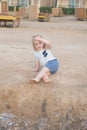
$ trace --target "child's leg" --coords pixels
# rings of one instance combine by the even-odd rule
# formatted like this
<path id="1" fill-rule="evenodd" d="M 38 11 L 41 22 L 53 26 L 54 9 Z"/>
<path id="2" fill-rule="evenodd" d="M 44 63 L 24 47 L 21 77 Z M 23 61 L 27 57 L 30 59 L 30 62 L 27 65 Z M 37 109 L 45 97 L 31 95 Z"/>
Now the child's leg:
<path id="1" fill-rule="evenodd" d="M 50 72 L 48 73 L 43 77 L 43 81 L 46 83 L 50 83 L 51 81 L 50 77 L 49 79 Z"/>
<path id="2" fill-rule="evenodd" d="M 39 72 L 35 78 L 31 79 L 30 78 L 30 83 L 33 82 L 38 82 L 44 77 L 48 74 L 46 73 L 49 73 L 49 69 L 47 67 L 43 67 L 41 71 Z"/>

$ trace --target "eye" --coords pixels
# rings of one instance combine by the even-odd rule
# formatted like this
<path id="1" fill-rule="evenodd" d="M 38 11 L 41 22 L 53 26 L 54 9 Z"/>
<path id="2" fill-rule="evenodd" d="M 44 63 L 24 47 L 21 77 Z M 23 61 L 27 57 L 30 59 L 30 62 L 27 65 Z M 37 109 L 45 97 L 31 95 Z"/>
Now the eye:
<path id="1" fill-rule="evenodd" d="M 34 44 L 36 46 L 39 44 Z"/>
<path id="2" fill-rule="evenodd" d="M 40 44 L 42 44 L 41 40 L 39 43 Z"/>

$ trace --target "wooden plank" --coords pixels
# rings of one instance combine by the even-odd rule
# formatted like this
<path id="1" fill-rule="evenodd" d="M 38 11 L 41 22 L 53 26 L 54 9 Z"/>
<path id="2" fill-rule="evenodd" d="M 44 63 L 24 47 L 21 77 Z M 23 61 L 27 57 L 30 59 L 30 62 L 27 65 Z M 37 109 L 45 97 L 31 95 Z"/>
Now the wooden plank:
<path id="1" fill-rule="evenodd" d="M 28 16 L 29 20 L 37 20 L 38 18 L 38 7 L 35 5 L 31 5 L 33 6 L 29 6 L 29 15 Z"/>
<path id="2" fill-rule="evenodd" d="M 76 8 L 75 11 L 75 16 L 78 20 L 82 20 L 86 19 L 86 14 L 87 16 L 86 11 L 86 9 L 84 8 Z"/>
<path id="3" fill-rule="evenodd" d="M 8 10 L 8 2 L 4 1 L 2 1 L 1 4 L 1 12 L 7 12 Z"/>
<path id="4" fill-rule="evenodd" d="M 57 16 L 63 16 L 63 13 L 62 8 L 52 8 L 52 16 L 56 17 Z"/>

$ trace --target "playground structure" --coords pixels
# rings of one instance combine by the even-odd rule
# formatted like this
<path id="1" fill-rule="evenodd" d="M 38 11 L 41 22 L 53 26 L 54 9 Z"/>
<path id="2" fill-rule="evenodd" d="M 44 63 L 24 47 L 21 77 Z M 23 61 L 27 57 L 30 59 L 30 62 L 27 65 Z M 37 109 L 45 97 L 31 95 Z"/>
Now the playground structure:
<path id="1" fill-rule="evenodd" d="M 10 23 L 12 23 L 12 25 L 15 29 L 15 27 L 19 27 L 20 23 L 20 17 L 13 16 L 4 14 L 0 14 L 0 26 L 6 26 Z"/>
<path id="2" fill-rule="evenodd" d="M 39 13 L 38 16 L 38 21 L 47 22 L 51 21 L 50 20 L 50 14 L 48 13 Z"/>
<path id="3" fill-rule="evenodd" d="M 76 8 L 75 11 L 75 16 L 77 20 L 87 20 L 87 9 L 83 8 Z"/>
<path id="4" fill-rule="evenodd" d="M 14 10 L 13 11 L 9 11 L 8 6 L 8 2 L 4 1 L 1 1 L 0 4 L 0 26 L 6 26 L 10 23 L 12 23 L 12 26 L 15 27 L 19 27 L 21 18 L 25 16 L 26 12 L 25 8 L 23 7 L 19 7 L 19 9 L 20 10 L 16 11 L 16 6 L 14 6 Z"/>
<path id="5" fill-rule="evenodd" d="M 56 7 L 52 8 L 52 14 L 48 13 L 40 13 L 40 9 L 39 11 L 40 5 L 41 5 L 40 0 L 38 0 L 37 5 L 34 4 L 34 1 L 31 2 L 31 5 L 26 6 L 28 7 L 21 6 L 23 7 L 19 7 L 18 11 L 16 11 L 16 5 L 14 5 L 14 11 L 10 11 L 8 8 L 8 2 L 4 0 L 3 0 L 1 1 L 0 2 L 0 23 L 1 27 L 3 25 L 7 26 L 9 24 L 7 23 L 12 23 L 13 27 L 18 27 L 20 24 L 21 18 L 27 18 L 27 19 L 32 21 L 36 21 L 39 20 L 37 21 L 49 22 L 51 17 L 51 16 L 56 17 L 61 17 L 63 16 L 63 12 L 62 7 L 58 6 L 64 4 L 62 3 L 57 1 L 57 3 Z M 75 18 L 78 20 L 86 20 L 87 18 L 87 0 L 75 0 Z M 67 3 L 66 4 L 67 6 Z"/>
<path id="6" fill-rule="evenodd" d="M 62 17 L 63 15 L 63 13 L 62 8 L 52 8 L 52 16 L 57 17 L 57 16 Z"/>
<path id="7" fill-rule="evenodd" d="M 87 0 L 77 0 L 75 4 L 76 5 L 75 12 L 75 16 L 77 20 L 87 20 Z"/>

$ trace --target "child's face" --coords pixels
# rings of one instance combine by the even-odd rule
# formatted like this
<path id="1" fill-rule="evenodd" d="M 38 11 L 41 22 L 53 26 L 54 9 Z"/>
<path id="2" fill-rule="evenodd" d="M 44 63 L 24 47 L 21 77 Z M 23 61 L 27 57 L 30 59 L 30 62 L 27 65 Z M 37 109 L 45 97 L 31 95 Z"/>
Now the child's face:
<path id="1" fill-rule="evenodd" d="M 34 40 L 34 46 L 36 50 L 40 50 L 44 48 L 44 43 L 38 40 Z"/>

